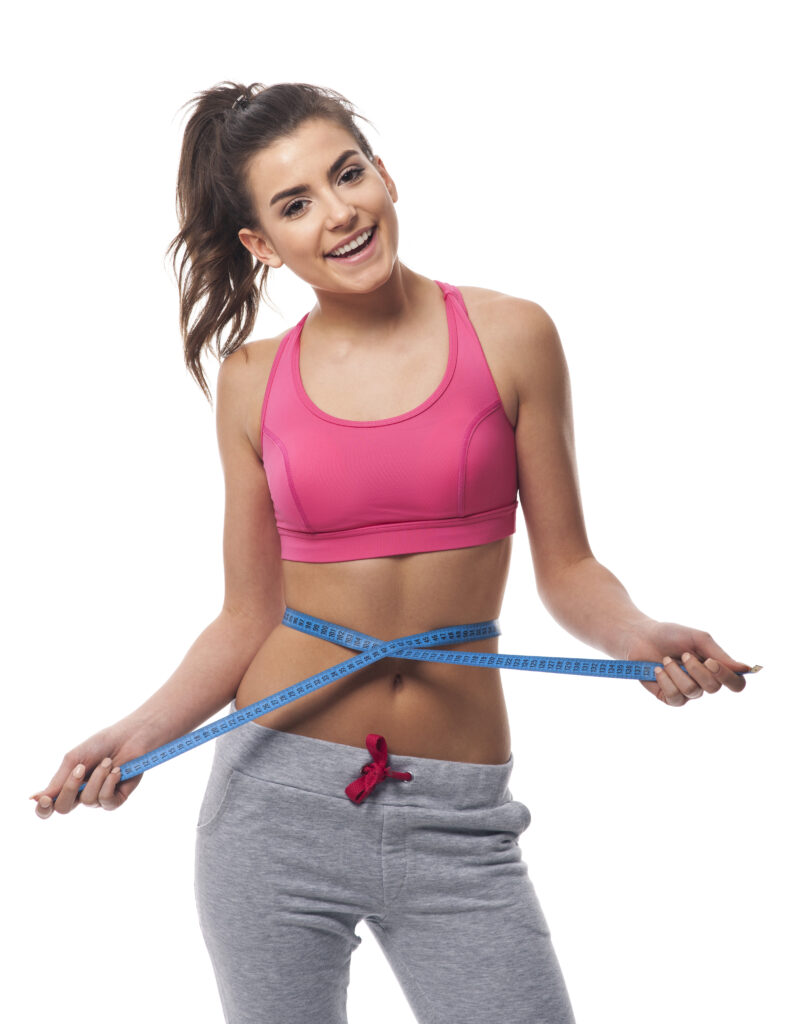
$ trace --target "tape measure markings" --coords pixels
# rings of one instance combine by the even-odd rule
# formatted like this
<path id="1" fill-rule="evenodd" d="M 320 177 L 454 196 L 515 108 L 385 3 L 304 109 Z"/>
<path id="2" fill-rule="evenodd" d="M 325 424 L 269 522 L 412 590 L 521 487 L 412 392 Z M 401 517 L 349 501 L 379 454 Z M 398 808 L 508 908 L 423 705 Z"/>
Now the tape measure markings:
<path id="1" fill-rule="evenodd" d="M 120 781 L 136 776 L 291 702 L 363 667 L 389 656 L 411 660 L 601 677 L 655 680 L 654 669 L 660 662 L 545 657 L 484 652 L 468 652 L 431 649 L 449 643 L 456 643 L 502 635 L 498 620 L 444 627 L 383 642 L 372 636 L 287 608 L 282 620 L 283 624 L 307 634 L 320 637 L 360 653 L 217 720 L 188 733 L 120 766 Z"/>

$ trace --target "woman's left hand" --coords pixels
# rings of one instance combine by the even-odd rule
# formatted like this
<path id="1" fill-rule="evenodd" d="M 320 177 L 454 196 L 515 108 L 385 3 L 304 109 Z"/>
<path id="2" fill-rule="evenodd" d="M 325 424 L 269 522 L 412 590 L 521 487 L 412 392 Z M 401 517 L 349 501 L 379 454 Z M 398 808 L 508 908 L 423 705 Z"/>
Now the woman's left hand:
<path id="1" fill-rule="evenodd" d="M 715 694 L 723 685 L 738 693 L 745 688 L 746 682 L 741 673 L 751 671 L 751 666 L 734 660 L 714 641 L 709 633 L 674 623 L 653 621 L 643 625 L 631 633 L 624 656 L 626 660 L 659 661 L 665 667 L 656 669 L 656 681 L 640 680 L 643 686 L 658 699 L 670 706 L 681 706 L 688 701 L 702 696 L 704 692 Z"/>

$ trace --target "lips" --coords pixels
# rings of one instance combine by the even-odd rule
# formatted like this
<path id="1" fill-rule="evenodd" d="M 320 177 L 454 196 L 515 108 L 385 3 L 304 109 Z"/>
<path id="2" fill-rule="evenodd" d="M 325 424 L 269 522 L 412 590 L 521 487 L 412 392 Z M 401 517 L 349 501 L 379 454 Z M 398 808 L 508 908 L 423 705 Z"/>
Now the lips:
<path id="1" fill-rule="evenodd" d="M 363 227 L 344 239 L 340 241 L 329 251 L 324 255 L 327 257 L 331 256 L 334 251 L 353 241 L 365 232 L 374 231 L 376 225 Z"/>

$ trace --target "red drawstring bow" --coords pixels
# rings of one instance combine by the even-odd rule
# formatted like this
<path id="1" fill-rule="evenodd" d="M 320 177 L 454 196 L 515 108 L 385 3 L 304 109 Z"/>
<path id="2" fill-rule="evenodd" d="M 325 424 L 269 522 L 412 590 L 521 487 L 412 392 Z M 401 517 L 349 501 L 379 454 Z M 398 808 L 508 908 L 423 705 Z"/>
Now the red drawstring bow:
<path id="1" fill-rule="evenodd" d="M 361 776 L 349 784 L 345 789 L 346 794 L 354 803 L 361 803 L 384 778 L 390 777 L 410 781 L 413 777 L 411 773 L 395 771 L 387 767 L 388 753 L 388 747 L 384 737 L 377 734 L 369 734 L 366 739 L 366 745 L 373 758 L 372 762 L 362 767 Z"/>

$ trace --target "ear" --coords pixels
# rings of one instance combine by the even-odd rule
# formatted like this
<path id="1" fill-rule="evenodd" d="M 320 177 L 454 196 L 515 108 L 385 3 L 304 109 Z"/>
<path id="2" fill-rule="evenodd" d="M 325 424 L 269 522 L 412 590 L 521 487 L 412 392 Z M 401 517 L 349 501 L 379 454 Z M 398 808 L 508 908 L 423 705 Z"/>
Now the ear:
<path id="1" fill-rule="evenodd" d="M 378 171 L 394 203 L 397 203 L 398 195 L 395 183 L 389 174 L 382 160 L 379 156 L 374 156 L 373 164 Z"/>
<path id="2" fill-rule="evenodd" d="M 241 242 L 257 260 L 274 269 L 283 265 L 283 261 L 264 236 L 247 228 L 239 230 L 238 235 Z"/>

